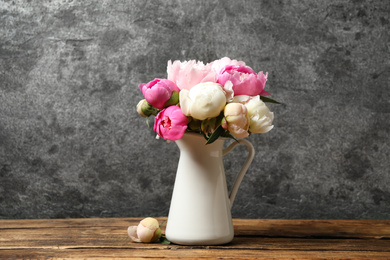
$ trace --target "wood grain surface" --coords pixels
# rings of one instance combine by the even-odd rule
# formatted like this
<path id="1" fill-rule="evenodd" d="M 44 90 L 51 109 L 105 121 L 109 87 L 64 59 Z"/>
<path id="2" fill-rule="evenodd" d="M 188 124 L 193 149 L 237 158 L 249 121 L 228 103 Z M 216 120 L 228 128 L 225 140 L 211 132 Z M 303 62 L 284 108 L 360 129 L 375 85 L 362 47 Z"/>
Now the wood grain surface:
<path id="1" fill-rule="evenodd" d="M 390 220 L 286 220 L 234 219 L 235 237 L 230 244 L 219 246 L 184 246 L 171 244 L 167 245 L 158 243 L 134 243 L 127 237 L 127 226 L 136 225 L 143 218 L 92 218 L 90 219 L 49 219 L 17 220 L 0 220 L 0 259 L 62 258 L 107 259 L 119 258 L 124 259 L 145 259 L 155 258 L 178 259 L 300 259 L 390 259 Z M 160 217 L 160 223 L 167 218 Z"/>

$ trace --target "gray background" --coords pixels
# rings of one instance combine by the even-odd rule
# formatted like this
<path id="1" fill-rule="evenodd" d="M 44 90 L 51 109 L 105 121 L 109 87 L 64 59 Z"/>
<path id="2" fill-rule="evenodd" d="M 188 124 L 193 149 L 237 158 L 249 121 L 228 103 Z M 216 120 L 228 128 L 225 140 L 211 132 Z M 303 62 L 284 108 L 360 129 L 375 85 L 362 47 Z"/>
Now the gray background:
<path id="1" fill-rule="evenodd" d="M 233 217 L 250 218 L 324 218 L 377 219 L 390 218 L 389 132 L 390 120 L 390 4 L 388 0 L 369 1 L 349 0 L 317 1 L 239 1 L 235 0 L 215 1 L 174 0 L 164 1 L 74 1 L 70 0 L 34 1 L 2 1 L 0 7 L 0 218 L 130 217 L 141 216 L 167 216 L 179 153 L 175 144 L 154 139 L 155 135 L 134 108 L 142 96 L 137 86 L 158 77 L 165 78 L 167 61 L 196 59 L 208 62 L 225 56 L 244 61 L 257 71 L 269 71 L 269 80 L 265 88 L 284 105 L 269 105 L 275 113 L 274 129 L 270 133 L 253 135 L 248 138 L 254 145 L 257 153 L 239 191 L 232 211 Z M 225 161 L 229 187 L 246 153 L 245 148 L 237 148 Z"/>

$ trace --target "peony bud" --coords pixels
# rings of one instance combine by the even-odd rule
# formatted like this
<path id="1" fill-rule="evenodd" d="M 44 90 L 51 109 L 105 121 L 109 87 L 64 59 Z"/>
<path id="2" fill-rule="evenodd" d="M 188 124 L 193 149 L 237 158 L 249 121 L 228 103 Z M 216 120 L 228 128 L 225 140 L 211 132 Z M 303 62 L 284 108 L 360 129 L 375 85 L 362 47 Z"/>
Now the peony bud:
<path id="1" fill-rule="evenodd" d="M 175 103 L 172 103 L 176 100 L 171 101 L 173 95 L 177 96 L 179 94 L 173 92 L 179 92 L 180 90 L 175 83 L 169 80 L 163 79 L 155 79 L 148 83 L 139 85 L 139 88 L 143 94 L 146 100 L 155 108 L 162 109 L 170 105 L 178 103 L 177 99 Z"/>
<path id="2" fill-rule="evenodd" d="M 225 117 L 222 123 L 222 127 L 227 130 L 234 136 L 238 138 L 244 138 L 248 136 L 249 135 L 248 131 L 249 127 L 249 118 L 247 108 L 243 105 L 239 103 L 229 103 L 225 106 L 224 113 Z"/>
<path id="3" fill-rule="evenodd" d="M 161 236 L 161 230 L 158 222 L 155 218 L 151 218 L 149 217 L 144 219 L 140 222 L 138 226 L 132 226 L 128 227 L 128 234 L 132 241 L 137 242 L 141 242 L 148 243 L 157 241 Z"/>
<path id="4" fill-rule="evenodd" d="M 156 115 L 158 112 L 158 110 L 149 104 L 146 100 L 147 99 L 142 99 L 137 105 L 137 112 L 143 117 L 148 117 L 152 115 Z"/>

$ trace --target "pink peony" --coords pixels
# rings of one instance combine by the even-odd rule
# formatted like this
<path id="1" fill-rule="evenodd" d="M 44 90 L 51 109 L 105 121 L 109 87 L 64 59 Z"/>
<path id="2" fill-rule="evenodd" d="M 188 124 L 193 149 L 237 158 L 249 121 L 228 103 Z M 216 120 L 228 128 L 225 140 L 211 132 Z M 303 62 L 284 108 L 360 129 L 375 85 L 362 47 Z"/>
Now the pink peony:
<path id="1" fill-rule="evenodd" d="M 159 136 L 166 140 L 172 140 L 172 141 L 180 139 L 184 134 L 187 128 L 188 120 L 181 110 L 179 106 L 169 106 L 169 107 L 159 112 L 155 118 L 154 131 L 156 131 Z"/>
<path id="2" fill-rule="evenodd" d="M 207 82 L 211 82 L 216 83 L 217 72 L 212 69 L 212 62 L 205 65 L 200 61 L 192 60 L 183 62 L 176 60 L 172 63 L 171 59 L 168 63 L 167 73 L 168 75 L 168 79 L 176 83 L 180 90 L 185 89 L 189 90 L 194 86 L 200 83 Z"/>
<path id="3" fill-rule="evenodd" d="M 143 94 L 147 102 L 155 108 L 162 109 L 170 105 L 175 105 L 178 101 L 178 93 L 180 90 L 175 84 L 175 83 L 169 80 L 165 79 L 155 79 L 147 84 L 143 83 L 139 85 L 139 88 Z"/>
<path id="4" fill-rule="evenodd" d="M 213 61 L 212 64 L 212 68 L 217 74 L 225 67 L 229 65 L 235 65 L 246 66 L 245 62 L 241 61 L 233 60 L 229 59 L 231 58 L 225 57 L 218 60 Z"/>
<path id="5" fill-rule="evenodd" d="M 217 82 L 224 86 L 226 82 L 230 81 L 232 83 L 235 96 L 240 95 L 256 96 L 259 95 L 265 96 L 270 94 L 264 90 L 265 85 L 267 78 L 268 72 L 265 76 L 262 71 L 257 74 L 250 67 L 241 65 L 227 65 L 220 71 L 217 78 Z"/>

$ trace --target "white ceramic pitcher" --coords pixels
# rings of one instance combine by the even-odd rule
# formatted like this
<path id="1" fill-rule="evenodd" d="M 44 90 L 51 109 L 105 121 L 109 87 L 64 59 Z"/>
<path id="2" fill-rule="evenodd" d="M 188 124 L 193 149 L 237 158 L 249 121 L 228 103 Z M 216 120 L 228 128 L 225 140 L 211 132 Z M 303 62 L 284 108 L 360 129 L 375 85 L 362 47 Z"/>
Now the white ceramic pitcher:
<path id="1" fill-rule="evenodd" d="M 176 142 L 180 150 L 180 157 L 173 191 L 165 235 L 168 240 L 176 244 L 191 245 L 214 245 L 230 243 L 234 236 L 231 213 L 231 209 L 235 197 L 241 182 L 254 157 L 254 149 L 252 145 L 249 141 L 243 139 L 231 143 L 227 148 L 223 150 L 224 141 L 228 138 L 219 138 L 211 144 L 206 145 L 204 137 L 198 134 L 186 133 L 181 139 Z M 249 152 L 245 162 L 237 176 L 229 197 L 228 193 L 222 157 L 230 152 L 235 147 L 240 144 L 244 144 L 248 148 Z"/>

